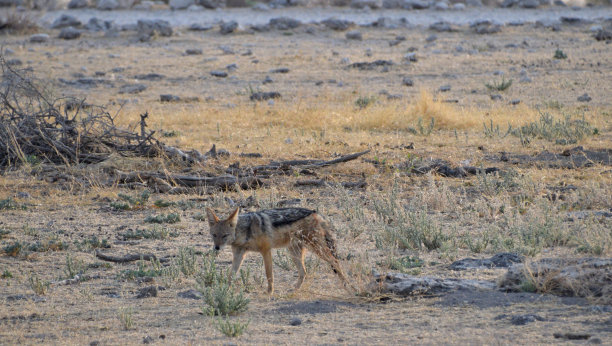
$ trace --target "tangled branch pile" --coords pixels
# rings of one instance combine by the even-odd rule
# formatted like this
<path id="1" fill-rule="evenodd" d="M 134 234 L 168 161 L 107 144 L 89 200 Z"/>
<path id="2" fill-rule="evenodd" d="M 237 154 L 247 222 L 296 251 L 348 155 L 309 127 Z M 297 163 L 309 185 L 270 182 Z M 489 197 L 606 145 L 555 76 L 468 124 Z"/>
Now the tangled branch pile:
<path id="1" fill-rule="evenodd" d="M 0 169 L 5 169 L 29 162 L 41 162 L 67 165 L 96 163 L 105 160 L 112 152 L 132 156 L 152 156 L 162 154 L 192 162 L 201 162 L 208 157 L 195 151 L 187 153 L 165 145 L 153 137 L 154 131 L 147 131 L 145 120 L 149 114 L 141 114 L 140 133 L 117 127 L 114 122 L 114 117 L 102 107 L 85 104 L 83 100 L 72 98 L 53 98 L 40 81 L 27 71 L 14 69 L 7 65 L 5 59 L 0 55 L 0 66 L 2 70 L 2 78 L 0 82 Z"/>

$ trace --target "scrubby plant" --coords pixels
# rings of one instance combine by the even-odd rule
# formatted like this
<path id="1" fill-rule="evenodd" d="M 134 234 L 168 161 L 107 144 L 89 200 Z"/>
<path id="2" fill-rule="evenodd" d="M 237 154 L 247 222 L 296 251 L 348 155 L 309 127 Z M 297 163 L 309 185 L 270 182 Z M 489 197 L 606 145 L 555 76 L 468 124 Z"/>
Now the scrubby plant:
<path id="1" fill-rule="evenodd" d="M 233 321 L 226 317 L 227 318 L 219 318 L 212 320 L 216 322 L 213 322 L 218 331 L 231 338 L 241 336 L 247 328 L 250 321 L 243 322 L 241 321 Z"/>
<path id="2" fill-rule="evenodd" d="M 118 193 L 119 201 L 111 202 L 110 206 L 115 210 L 132 210 L 139 209 L 143 208 L 149 199 L 150 195 L 151 194 L 149 190 L 143 190 L 139 195 L 135 196 L 131 196 L 126 194 Z"/>
<path id="3" fill-rule="evenodd" d="M 172 213 L 168 214 L 161 214 L 153 216 L 153 215 L 146 217 L 144 221 L 147 223 L 156 223 L 160 224 L 165 223 L 171 223 L 169 224 L 177 223 L 181 221 L 180 217 L 178 213 Z"/>
<path id="4" fill-rule="evenodd" d="M 360 96 L 355 102 L 355 106 L 359 108 L 360 109 L 364 109 L 376 102 L 376 97 L 374 96 Z"/>
<path id="5" fill-rule="evenodd" d="M 580 119 L 574 119 L 569 115 L 565 115 L 563 119 L 556 119 L 550 113 L 544 112 L 540 112 L 540 118 L 536 121 L 527 124 L 513 130 L 511 133 L 520 138 L 523 145 L 529 144 L 531 138 L 540 138 L 563 145 L 572 144 L 576 143 L 586 137 L 597 134 L 598 130 L 590 125 L 584 118 Z"/>
<path id="6" fill-rule="evenodd" d="M 125 330 L 130 330 L 134 328 L 133 311 L 132 307 L 121 307 L 123 308 L 119 308 L 117 315 L 118 319 L 120 320 L 121 324 Z"/>
<path id="7" fill-rule="evenodd" d="M 50 287 L 50 283 L 47 281 L 40 279 L 37 275 L 33 274 L 29 277 L 29 283 L 30 287 L 36 294 L 41 295 L 45 295 Z"/>
<path id="8" fill-rule="evenodd" d="M 503 75 L 501 81 L 494 81 L 490 83 L 485 83 L 485 86 L 490 90 L 500 91 L 504 91 L 510 87 L 512 85 L 513 81 L 512 79 L 506 81 Z"/>

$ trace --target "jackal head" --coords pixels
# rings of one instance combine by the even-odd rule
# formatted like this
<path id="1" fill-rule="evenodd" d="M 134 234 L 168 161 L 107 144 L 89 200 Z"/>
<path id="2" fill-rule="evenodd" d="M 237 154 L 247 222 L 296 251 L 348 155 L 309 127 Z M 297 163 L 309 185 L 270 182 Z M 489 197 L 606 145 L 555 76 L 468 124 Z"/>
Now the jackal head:
<path id="1" fill-rule="evenodd" d="M 232 243 L 235 239 L 236 228 L 239 212 L 239 206 L 224 220 L 220 220 L 216 215 L 212 209 L 208 208 L 206 209 L 210 230 L 214 245 L 214 250 L 218 251 L 226 245 Z"/>

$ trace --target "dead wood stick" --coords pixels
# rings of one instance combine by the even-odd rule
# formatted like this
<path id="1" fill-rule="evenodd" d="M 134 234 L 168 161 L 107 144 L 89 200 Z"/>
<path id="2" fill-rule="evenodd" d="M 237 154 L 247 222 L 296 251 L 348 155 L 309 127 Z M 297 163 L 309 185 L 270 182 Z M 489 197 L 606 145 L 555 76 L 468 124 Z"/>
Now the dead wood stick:
<path id="1" fill-rule="evenodd" d="M 181 186 L 190 187 L 218 187 L 225 190 L 233 189 L 237 185 L 244 189 L 255 188 L 265 185 L 259 177 L 252 176 L 239 178 L 231 175 L 225 175 L 213 177 L 203 177 L 183 175 L 176 175 L 153 172 L 133 172 L 129 173 L 116 170 L 117 177 L 116 180 L 121 183 L 125 183 L 146 181 L 150 181 L 155 185 L 159 185 L 158 179 Z"/>
<path id="2" fill-rule="evenodd" d="M 128 254 L 122 257 L 109 255 L 104 254 L 96 250 L 96 257 L 102 260 L 117 263 L 126 263 L 139 260 L 144 260 L 148 261 L 157 259 L 156 255 L 150 254 Z"/>
<path id="3" fill-rule="evenodd" d="M 370 149 L 364 151 L 356 153 L 346 155 L 330 160 L 300 160 L 278 161 L 271 161 L 268 165 L 264 165 L 253 167 L 253 171 L 264 170 L 268 170 L 279 169 L 283 167 L 299 166 L 302 168 L 316 168 L 328 166 L 349 161 L 353 160 L 357 158 L 370 152 Z"/>
<path id="4" fill-rule="evenodd" d="M 324 179 L 315 180 L 300 180 L 295 183 L 296 186 L 335 186 L 339 185 L 345 188 L 362 188 L 367 186 L 367 183 L 365 181 L 349 182 L 342 182 L 338 184 L 333 182 L 330 182 Z"/>

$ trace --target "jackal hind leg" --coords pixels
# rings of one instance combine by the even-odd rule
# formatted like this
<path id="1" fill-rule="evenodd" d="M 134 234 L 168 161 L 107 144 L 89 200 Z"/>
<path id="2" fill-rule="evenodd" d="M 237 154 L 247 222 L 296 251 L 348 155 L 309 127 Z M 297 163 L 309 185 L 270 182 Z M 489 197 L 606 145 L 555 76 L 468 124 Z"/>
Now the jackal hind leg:
<path id="1" fill-rule="evenodd" d="M 305 280 L 306 274 L 305 266 L 304 262 L 305 250 L 303 244 L 296 240 L 292 240 L 288 248 L 288 251 L 290 256 L 298 271 L 298 276 L 299 274 L 298 280 L 295 287 L 295 290 L 299 290 Z"/>

